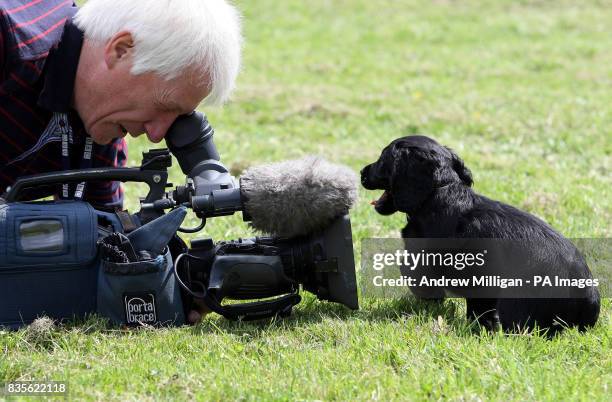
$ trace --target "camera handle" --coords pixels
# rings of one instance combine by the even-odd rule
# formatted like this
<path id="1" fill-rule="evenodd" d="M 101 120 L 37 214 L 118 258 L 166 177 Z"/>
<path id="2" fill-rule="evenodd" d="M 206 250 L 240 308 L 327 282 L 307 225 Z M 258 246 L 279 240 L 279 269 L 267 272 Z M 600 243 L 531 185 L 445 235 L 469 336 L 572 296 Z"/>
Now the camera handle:
<path id="1" fill-rule="evenodd" d="M 136 168 L 93 168 L 87 169 L 61 171 L 21 177 L 9 189 L 3 198 L 8 202 L 15 202 L 19 200 L 23 191 L 29 188 L 74 182 L 105 180 L 110 180 L 126 182 L 144 182 L 149 185 L 150 190 L 145 199 L 145 202 L 150 202 L 162 198 L 164 191 L 168 175 L 166 171 L 160 171 L 153 170 L 149 171 Z"/>
<path id="2" fill-rule="evenodd" d="M 168 178 L 167 168 L 172 164 L 171 155 L 167 149 L 155 149 L 143 154 L 143 161 L 141 167 L 133 168 L 120 168 L 112 167 L 59 171 L 21 177 L 1 196 L 7 202 L 14 202 L 19 201 L 25 190 L 39 186 L 47 186 L 86 181 L 99 181 L 144 182 L 149 186 L 149 192 L 140 204 L 152 203 L 163 198 Z M 144 223 L 161 215 L 157 212 L 142 209 L 141 218 Z"/>
<path id="3" fill-rule="evenodd" d="M 213 311 L 231 320 L 240 320 L 245 321 L 256 320 L 273 317 L 277 315 L 281 317 L 288 317 L 291 313 L 292 308 L 301 301 L 301 295 L 294 293 L 278 297 L 272 300 L 257 302 L 242 303 L 229 305 L 222 305 L 210 292 L 206 292 L 203 299 L 206 305 Z"/>

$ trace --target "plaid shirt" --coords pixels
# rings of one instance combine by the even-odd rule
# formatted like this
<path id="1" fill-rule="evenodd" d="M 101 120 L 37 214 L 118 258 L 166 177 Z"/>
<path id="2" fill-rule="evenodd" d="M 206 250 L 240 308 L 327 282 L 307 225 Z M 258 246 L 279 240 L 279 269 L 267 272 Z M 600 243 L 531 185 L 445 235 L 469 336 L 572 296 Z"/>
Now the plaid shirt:
<path id="1" fill-rule="evenodd" d="M 83 41 L 83 33 L 70 22 L 77 9 L 72 0 L 0 0 L 0 143 L 0 193 L 20 176 L 63 170 L 59 124 L 69 124 L 71 133 L 69 169 L 80 168 L 87 134 L 78 115 L 71 105 L 75 77 Z M 119 182 L 94 181 L 87 184 L 84 195 L 85 200 L 99 207 L 122 207 L 123 191 Z M 93 144 L 92 167 L 125 166 L 128 147 L 121 137 L 106 145 Z M 32 199 L 59 194 L 59 187 L 34 189 L 28 193 L 26 198 Z"/>

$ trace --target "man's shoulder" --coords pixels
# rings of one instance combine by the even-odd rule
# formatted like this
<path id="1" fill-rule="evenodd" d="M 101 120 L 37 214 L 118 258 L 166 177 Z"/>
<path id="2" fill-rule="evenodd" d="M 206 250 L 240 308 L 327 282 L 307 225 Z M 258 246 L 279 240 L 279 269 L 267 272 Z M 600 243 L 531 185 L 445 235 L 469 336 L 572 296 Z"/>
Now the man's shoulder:
<path id="1" fill-rule="evenodd" d="M 71 0 L 1 0 L 0 5 L 0 27 L 3 38 L 5 49 L 10 59 L 21 60 L 36 60 L 46 57 L 50 49 L 59 42 L 66 22 L 76 13 L 77 8 Z"/>

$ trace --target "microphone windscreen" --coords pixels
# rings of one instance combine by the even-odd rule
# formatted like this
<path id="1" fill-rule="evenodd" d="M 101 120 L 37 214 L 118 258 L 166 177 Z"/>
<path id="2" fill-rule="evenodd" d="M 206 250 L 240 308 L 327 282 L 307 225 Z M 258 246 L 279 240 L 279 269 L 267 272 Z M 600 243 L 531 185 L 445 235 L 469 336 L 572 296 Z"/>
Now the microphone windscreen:
<path id="1" fill-rule="evenodd" d="M 244 172 L 239 180 L 245 210 L 251 217 L 251 226 L 258 231 L 282 237 L 292 237 L 312 233 L 326 228 L 335 218 L 348 212 L 357 200 L 357 187 L 358 179 L 356 173 L 346 166 L 330 163 L 320 157 L 310 156 L 295 160 L 291 160 L 251 167 Z"/>

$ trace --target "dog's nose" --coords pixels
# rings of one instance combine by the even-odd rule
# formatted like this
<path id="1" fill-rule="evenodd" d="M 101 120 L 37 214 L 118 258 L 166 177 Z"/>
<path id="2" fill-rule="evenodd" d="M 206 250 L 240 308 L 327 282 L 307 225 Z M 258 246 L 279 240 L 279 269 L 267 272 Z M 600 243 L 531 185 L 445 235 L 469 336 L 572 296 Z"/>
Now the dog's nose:
<path id="1" fill-rule="evenodd" d="M 367 170 L 368 172 L 369 165 L 365 167 L 360 171 L 361 179 L 361 181 L 362 185 L 366 183 L 368 174 Z"/>

